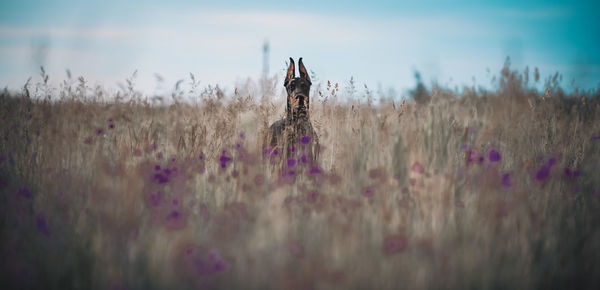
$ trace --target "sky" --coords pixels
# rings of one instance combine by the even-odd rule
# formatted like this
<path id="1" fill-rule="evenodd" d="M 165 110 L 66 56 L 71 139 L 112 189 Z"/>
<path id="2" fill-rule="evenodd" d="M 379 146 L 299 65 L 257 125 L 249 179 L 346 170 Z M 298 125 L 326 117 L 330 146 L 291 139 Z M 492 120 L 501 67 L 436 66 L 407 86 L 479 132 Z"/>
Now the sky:
<path id="1" fill-rule="evenodd" d="M 600 19 L 597 14 L 600 9 L 600 1 L 472 1 L 468 0 L 444 1 L 356 1 L 352 0 L 338 1 L 214 1 L 48 0 L 0 0 L 0 87 L 19 89 L 30 76 L 39 79 L 40 66 L 44 66 L 52 82 L 57 83 L 67 78 L 67 68 L 74 77 L 83 76 L 90 84 L 116 88 L 137 69 L 136 87 L 147 94 L 168 92 L 180 78 L 189 81 L 189 74 L 193 73 L 202 86 L 217 84 L 229 91 L 249 78 L 259 79 L 263 70 L 263 43 L 269 42 L 269 75 L 283 78 L 289 57 L 303 57 L 304 63 L 317 81 L 347 84 L 351 76 L 358 85 L 386 91 L 392 89 L 400 94 L 415 86 L 414 72 L 419 70 L 426 84 L 433 82 L 449 87 L 476 86 L 490 87 L 492 76 L 498 74 L 507 56 L 511 58 L 511 67 L 523 71 L 525 66 L 538 67 L 543 77 L 559 71 L 563 76 L 562 85 L 566 90 L 596 88 L 600 82 Z"/>

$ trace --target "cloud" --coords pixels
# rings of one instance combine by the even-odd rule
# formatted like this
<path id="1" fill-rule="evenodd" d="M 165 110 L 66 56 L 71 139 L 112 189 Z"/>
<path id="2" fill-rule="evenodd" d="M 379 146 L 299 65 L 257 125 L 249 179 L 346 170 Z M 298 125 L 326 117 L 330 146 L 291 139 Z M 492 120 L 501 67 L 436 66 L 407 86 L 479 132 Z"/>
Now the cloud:
<path id="1" fill-rule="evenodd" d="M 48 37 L 52 40 L 77 40 L 102 43 L 135 41 L 139 44 L 153 45 L 174 44 L 180 47 L 223 49 L 236 49 L 248 47 L 267 38 L 273 41 L 296 46 L 301 45 L 320 45 L 324 50 L 355 45 L 366 45 L 379 42 L 386 43 L 401 41 L 414 44 L 437 38 L 468 37 L 484 36 L 496 32 L 493 27 L 458 17 L 431 15 L 408 16 L 392 18 L 359 18 L 314 13 L 266 11 L 206 11 L 192 10 L 188 11 L 163 11 L 149 18 L 172 19 L 155 24 L 150 21 L 145 25 L 139 25 L 104 27 L 22 27 L 0 25 L 0 37 L 23 38 Z"/>
<path id="2" fill-rule="evenodd" d="M 103 24 L 91 27 L 29 27 L 0 25 L 0 67 L 4 67 L 0 76 L 4 80 L 10 72 L 7 66 L 18 72 L 31 61 L 32 47 L 27 46 L 31 39 L 47 37 L 50 41 L 47 53 L 48 71 L 64 72 L 66 67 L 83 75 L 108 80 L 114 75 L 113 83 L 122 79 L 136 69 L 140 69 L 140 75 L 159 73 L 169 80 L 187 76 L 191 71 L 205 83 L 233 83 L 234 80 L 260 74 L 262 41 L 266 39 L 270 40 L 272 68 L 282 69 L 288 56 L 302 56 L 323 80 L 343 81 L 353 76 L 373 86 L 380 80 L 384 85 L 393 84 L 402 87 L 413 84 L 412 70 L 433 67 L 432 72 L 423 71 L 426 78 L 436 73 L 441 81 L 449 75 L 455 80 L 470 80 L 471 76 L 484 74 L 486 67 L 500 67 L 505 56 L 501 51 L 502 40 L 515 38 L 529 40 L 533 30 L 526 27 L 522 29 L 508 29 L 497 20 L 514 17 L 560 17 L 562 12 L 549 9 L 530 14 L 517 10 L 488 11 L 490 18 L 468 17 L 459 13 L 444 14 L 432 12 L 391 17 L 345 16 L 338 14 L 278 11 L 193 10 L 175 10 L 161 9 L 147 15 L 145 20 L 135 19 L 130 24 L 114 25 Z M 547 57 L 538 61 L 552 63 Z M 23 80 L 29 77 L 23 73 Z"/>
<path id="3" fill-rule="evenodd" d="M 45 27 L 41 26 L 35 27 L 26 27 L 16 26 L 0 25 L 0 37 L 45 37 L 58 38 L 81 37 L 101 39 L 108 39 L 123 38 L 131 36 L 134 30 L 121 28 L 88 28 L 66 27 Z"/>

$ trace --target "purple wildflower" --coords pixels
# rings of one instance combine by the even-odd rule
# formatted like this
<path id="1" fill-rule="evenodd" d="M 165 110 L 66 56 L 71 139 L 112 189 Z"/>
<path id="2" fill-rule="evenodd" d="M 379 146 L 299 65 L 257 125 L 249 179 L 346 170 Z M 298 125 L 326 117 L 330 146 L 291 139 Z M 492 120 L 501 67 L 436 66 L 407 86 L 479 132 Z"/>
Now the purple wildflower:
<path id="1" fill-rule="evenodd" d="M 308 161 L 307 157 L 305 153 L 303 153 L 300 158 L 300 162 L 302 162 L 304 164 L 308 163 Z"/>
<path id="2" fill-rule="evenodd" d="M 295 146 L 291 146 L 290 148 L 290 152 L 293 153 L 296 151 L 296 147 Z"/>
<path id="3" fill-rule="evenodd" d="M 488 153 L 488 157 L 491 163 L 492 162 L 499 162 L 501 159 L 501 153 L 494 149 L 491 149 Z"/>
<path id="4" fill-rule="evenodd" d="M 97 134 L 100 135 L 103 133 L 103 129 L 99 128 L 98 130 L 97 128 Z"/>
<path id="5" fill-rule="evenodd" d="M 160 174 L 155 174 L 154 176 L 154 180 L 160 184 L 163 184 L 168 182 L 169 180 L 167 176 Z"/>
<path id="6" fill-rule="evenodd" d="M 596 136 L 595 136 L 591 138 L 591 141 L 599 141 L 600 139 L 600 135 Z"/>
<path id="7" fill-rule="evenodd" d="M 201 160 L 203 160 L 204 157 L 203 154 L 199 154 L 199 155 L 198 159 Z"/>
<path id="8" fill-rule="evenodd" d="M 157 153 L 156 156 L 157 159 L 162 159 L 163 158 L 163 154 L 161 153 Z"/>
<path id="9" fill-rule="evenodd" d="M 375 179 L 381 177 L 383 173 L 381 169 L 373 169 L 369 171 L 369 176 L 371 179 Z"/>
<path id="10" fill-rule="evenodd" d="M 44 216 L 43 215 L 39 215 L 36 219 L 36 225 L 39 231 L 39 232 L 48 237 L 49 235 L 50 237 L 50 231 L 46 220 Z"/>
<path id="11" fill-rule="evenodd" d="M 21 197 L 28 199 L 30 199 L 32 196 L 32 194 L 30 190 L 26 188 L 20 188 L 17 193 L 18 196 Z"/>
<path id="12" fill-rule="evenodd" d="M 154 194 L 150 194 L 148 200 L 151 206 L 156 207 L 160 205 L 162 201 L 162 195 L 161 191 L 158 191 Z"/>
<path id="13" fill-rule="evenodd" d="M 311 137 L 307 135 L 303 136 L 302 136 L 300 140 L 301 144 L 306 145 L 310 143 L 311 141 Z"/>
<path id="14" fill-rule="evenodd" d="M 476 149 L 470 149 L 467 153 L 467 163 L 472 163 L 474 160 L 474 156 L 478 153 Z"/>
<path id="15" fill-rule="evenodd" d="M 205 261 L 205 267 L 204 265 L 205 274 L 217 273 L 221 273 L 226 271 L 229 269 L 229 265 L 222 259 L 217 251 L 214 250 L 209 252 L 208 259 L 209 257 L 208 261 Z"/>
<path id="16" fill-rule="evenodd" d="M 87 137 L 89 138 L 85 139 L 84 143 L 89 145 L 89 143 L 90 145 L 92 140 L 91 137 Z"/>
<path id="17" fill-rule="evenodd" d="M 321 174 L 321 169 L 317 166 L 312 166 L 309 171 L 309 174 Z"/>
<path id="18" fill-rule="evenodd" d="M 372 197 L 374 193 L 372 189 L 369 187 L 367 187 L 363 189 L 362 194 L 367 197 Z"/>
<path id="19" fill-rule="evenodd" d="M 257 185 L 259 185 L 263 184 L 264 180 L 264 177 L 261 175 L 256 175 L 254 180 Z"/>
<path id="20" fill-rule="evenodd" d="M 556 160 L 555 158 L 550 158 L 546 163 L 542 165 L 538 171 L 536 172 L 535 177 L 538 181 L 544 181 L 549 176 L 551 168 L 555 164 Z"/>
<path id="21" fill-rule="evenodd" d="M 200 213 L 204 219 L 208 220 L 209 218 L 210 220 L 210 212 L 207 206 L 203 203 L 202 203 L 199 205 L 200 209 Z"/>
<path id="22" fill-rule="evenodd" d="M 567 178 L 575 178 L 580 176 L 581 175 L 581 171 L 579 170 L 571 170 L 570 168 L 566 167 L 565 166 L 564 173 Z"/>
<path id="23" fill-rule="evenodd" d="M 174 157 L 172 157 L 171 160 L 171 162 L 176 162 L 176 158 Z"/>
<path id="24" fill-rule="evenodd" d="M 503 187 L 508 188 L 512 186 L 512 182 L 511 180 L 510 173 L 505 173 L 502 175 L 502 179 L 501 183 Z"/>
<path id="25" fill-rule="evenodd" d="M 294 167 L 296 163 L 296 160 L 293 158 L 291 158 L 287 160 L 287 166 L 290 167 Z"/>
<path id="26" fill-rule="evenodd" d="M 228 162 L 232 160 L 230 157 L 226 156 L 226 150 L 222 150 L 222 154 L 219 159 L 220 163 L 222 169 L 225 169 L 227 165 L 227 161 Z"/>
<path id="27" fill-rule="evenodd" d="M 229 267 L 228 264 L 221 260 L 217 260 L 219 261 L 215 261 L 213 265 L 213 270 L 218 273 L 227 271 Z"/>
<path id="28" fill-rule="evenodd" d="M 409 183 L 411 186 L 415 186 L 416 184 L 416 179 L 414 178 L 409 178 Z"/>
<path id="29" fill-rule="evenodd" d="M 112 117 L 111 119 L 110 117 L 108 120 L 109 123 L 112 123 L 113 121 Z"/>
<path id="30" fill-rule="evenodd" d="M 412 166 L 412 171 L 419 173 L 423 173 L 424 169 L 422 165 L 418 162 L 415 162 Z"/>
<path id="31" fill-rule="evenodd" d="M 263 151 L 263 155 L 267 155 L 271 154 L 271 152 L 273 148 L 269 146 L 268 146 L 264 148 Z"/>
<path id="32" fill-rule="evenodd" d="M 272 155 L 276 155 L 275 156 L 279 154 L 279 153 L 278 149 L 274 149 L 272 152 Z"/>
<path id="33" fill-rule="evenodd" d="M 112 129 L 114 129 L 115 125 L 111 123 L 110 125 L 109 123 L 109 128 Z"/>
<path id="34" fill-rule="evenodd" d="M 154 170 L 157 171 L 161 170 L 161 166 L 159 165 L 155 165 Z"/>
<path id="35" fill-rule="evenodd" d="M 546 179 L 549 175 L 550 169 L 551 168 L 544 165 L 537 171 L 535 177 L 538 181 L 542 181 Z"/>
<path id="36" fill-rule="evenodd" d="M 405 237 L 398 235 L 392 235 L 394 236 L 389 236 L 384 239 L 384 243 L 383 248 L 384 252 L 386 255 L 390 255 L 395 254 L 404 250 L 407 246 L 407 242 Z"/>
<path id="37" fill-rule="evenodd" d="M 308 202 L 310 203 L 314 203 L 316 200 L 318 196 L 318 192 L 314 191 L 310 192 L 310 193 L 308 197 Z"/>
<path id="38" fill-rule="evenodd" d="M 292 255 L 296 257 L 302 257 L 304 253 L 304 249 L 302 245 L 298 242 L 291 242 L 289 246 L 289 250 Z"/>
<path id="39" fill-rule="evenodd" d="M 185 216 L 183 212 L 177 210 L 173 210 L 167 215 L 165 219 L 166 225 L 168 228 L 175 229 L 180 229 L 184 227 L 185 225 Z"/>

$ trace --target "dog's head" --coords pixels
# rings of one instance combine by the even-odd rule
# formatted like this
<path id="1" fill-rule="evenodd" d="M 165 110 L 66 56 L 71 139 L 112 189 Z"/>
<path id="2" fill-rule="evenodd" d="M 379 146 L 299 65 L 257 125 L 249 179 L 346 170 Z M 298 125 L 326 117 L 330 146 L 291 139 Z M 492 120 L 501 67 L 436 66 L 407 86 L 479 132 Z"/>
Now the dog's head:
<path id="1" fill-rule="evenodd" d="M 300 119 L 307 119 L 309 112 L 309 96 L 311 81 L 306 69 L 302 62 L 302 58 L 299 59 L 299 69 L 300 77 L 295 77 L 295 65 L 293 59 L 291 58 L 284 83 L 287 93 L 287 116 L 288 120 L 293 121 Z"/>

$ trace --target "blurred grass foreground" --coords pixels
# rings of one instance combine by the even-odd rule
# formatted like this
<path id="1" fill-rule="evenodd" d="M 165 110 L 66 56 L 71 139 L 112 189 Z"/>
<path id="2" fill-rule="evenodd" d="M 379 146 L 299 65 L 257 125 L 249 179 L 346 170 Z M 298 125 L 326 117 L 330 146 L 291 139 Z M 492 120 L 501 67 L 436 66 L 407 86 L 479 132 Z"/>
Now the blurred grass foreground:
<path id="1" fill-rule="evenodd" d="M 178 87 L 170 96 L 146 97 L 135 91 L 132 80 L 124 90 L 111 94 L 99 87 L 90 88 L 84 79 L 64 81 L 59 87 L 51 87 L 44 73 L 40 84 L 27 83 L 21 92 L 3 92 L 0 97 L 0 200 L 0 280 L 3 289 L 482 289 L 600 289 L 600 90 L 563 92 L 555 75 L 547 79 L 542 92 L 531 87 L 538 79 L 505 66 L 493 90 L 465 88 L 461 92 L 419 84 L 410 99 L 401 101 L 384 98 L 374 102 L 370 91 L 357 92 L 352 82 L 346 90 L 330 83 L 313 87 L 310 114 L 321 144 L 319 163 L 309 164 L 298 151 L 282 170 L 273 170 L 274 155 L 262 149 L 262 135 L 271 123 L 283 115 L 285 96 L 272 90 L 277 80 L 266 80 L 271 88 L 260 94 L 251 82 L 228 95 L 215 86 L 199 90 L 195 80 L 190 93 L 195 101 L 181 102 L 184 92 Z"/>

